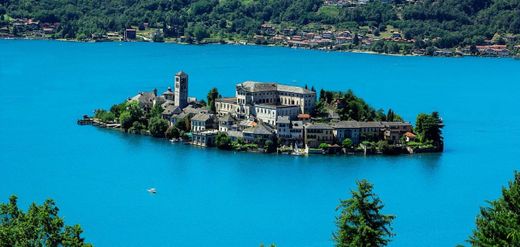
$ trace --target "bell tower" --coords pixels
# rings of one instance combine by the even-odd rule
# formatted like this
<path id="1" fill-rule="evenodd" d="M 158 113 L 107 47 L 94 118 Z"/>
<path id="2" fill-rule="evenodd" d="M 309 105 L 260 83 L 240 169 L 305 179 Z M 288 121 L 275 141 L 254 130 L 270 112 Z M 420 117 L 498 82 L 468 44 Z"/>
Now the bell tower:
<path id="1" fill-rule="evenodd" d="M 175 105 L 180 107 L 182 109 L 186 107 L 188 103 L 188 76 L 185 72 L 181 71 L 180 71 L 175 75 L 174 82 L 174 87 L 175 85 L 174 92 L 175 96 L 174 97 L 174 101 Z"/>

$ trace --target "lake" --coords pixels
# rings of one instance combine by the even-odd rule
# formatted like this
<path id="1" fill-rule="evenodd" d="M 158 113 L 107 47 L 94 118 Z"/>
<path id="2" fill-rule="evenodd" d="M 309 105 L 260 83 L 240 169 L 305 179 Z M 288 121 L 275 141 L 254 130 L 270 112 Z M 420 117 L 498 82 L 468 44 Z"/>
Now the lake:
<path id="1" fill-rule="evenodd" d="M 254 246 L 275 243 L 279 246 L 331 246 L 337 205 L 340 199 L 349 197 L 356 180 L 365 178 L 374 184 L 376 192 L 385 204 L 384 212 L 396 215 L 393 227 L 396 234 L 390 246 L 452 246 L 465 243 L 473 228 L 479 208 L 500 195 L 501 189 L 520 167 L 520 117 L 518 113 L 520 86 L 520 60 L 466 57 L 459 58 L 404 57 L 252 46 L 216 45 L 197 46 L 155 43 L 85 43 L 50 41 L 0 40 L 0 159 L 1 169 L 0 200 L 5 203 L 10 195 L 16 194 L 25 209 L 32 201 L 41 203 L 47 198 L 55 199 L 67 224 L 81 224 L 87 240 L 98 246 Z M 97 108 L 107 108 L 139 92 L 156 88 L 161 92 L 173 84 L 173 74 L 184 69 L 189 75 L 189 94 L 202 99 L 212 87 L 218 87 L 223 96 L 234 95 L 234 84 L 247 80 L 268 81 L 335 90 L 351 90 L 377 108 L 391 108 L 407 120 L 414 122 L 417 113 L 439 111 L 444 120 L 445 152 L 441 154 L 406 155 L 394 157 L 376 156 L 321 156 L 299 157 L 229 152 L 195 147 L 76 124 L 77 119 Z M 152 186 L 159 192 L 152 196 L 146 190 Z"/>

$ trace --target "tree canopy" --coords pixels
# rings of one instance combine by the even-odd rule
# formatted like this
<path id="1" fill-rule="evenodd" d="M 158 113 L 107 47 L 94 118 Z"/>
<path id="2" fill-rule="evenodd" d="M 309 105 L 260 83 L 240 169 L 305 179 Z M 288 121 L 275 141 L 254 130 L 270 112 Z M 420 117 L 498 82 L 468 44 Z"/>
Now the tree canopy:
<path id="1" fill-rule="evenodd" d="M 520 173 L 515 172 L 513 180 L 509 182 L 509 186 L 502 188 L 502 195 L 496 200 L 488 202 L 490 206 L 482 207 L 476 221 L 476 228 L 468 241 L 474 246 L 520 246 Z"/>
<path id="2" fill-rule="evenodd" d="M 72 247 L 86 247 L 92 245 L 85 242 L 84 238 L 81 235 L 83 231 L 79 225 L 75 225 L 71 226 L 65 225 L 63 218 L 58 216 L 59 209 L 53 200 L 46 200 L 43 205 L 31 204 L 26 213 L 18 207 L 16 196 L 11 196 L 8 203 L 4 203 L 0 204 L 0 246 L 44 246 L 55 247 L 59 246 Z"/>
<path id="3" fill-rule="evenodd" d="M 439 112 L 434 112 L 430 114 L 421 113 L 417 116 L 415 128 L 415 132 L 417 133 L 419 138 L 421 142 L 430 142 L 438 148 L 442 150 L 444 144 L 442 134 L 442 129 L 444 126 L 443 122 L 438 113 Z"/>
<path id="4" fill-rule="evenodd" d="M 416 48 L 432 47 L 447 48 L 459 46 L 484 44 L 486 40 L 492 39 L 496 34 L 520 34 L 520 4 L 515 0 L 424 0 L 411 3 L 400 0 L 383 1 L 377 0 L 364 4 L 327 5 L 321 0 L 258 0 L 254 1 L 234 0 L 219 1 L 215 0 L 177 0 L 167 1 L 161 0 L 121 1 L 112 0 L 104 1 L 30 0 L 0 0 L 0 13 L 5 12 L 8 16 L 32 18 L 45 22 L 61 22 L 55 38 L 76 38 L 80 39 L 112 31 L 120 32 L 125 28 L 132 26 L 144 27 L 143 22 L 153 27 L 162 29 L 165 37 L 178 37 L 183 36 L 192 37 L 199 41 L 208 37 L 221 38 L 236 36 L 241 37 L 260 33 L 262 23 L 266 22 L 300 30 L 326 27 L 331 25 L 337 28 L 348 28 L 355 32 L 353 43 L 356 47 L 360 42 L 357 32 L 368 30 L 377 36 L 389 26 L 395 27 L 402 31 L 405 38 L 417 40 Z M 387 53 L 403 48 L 391 43 L 386 44 L 378 42 L 374 48 Z"/>
<path id="5" fill-rule="evenodd" d="M 150 132 L 150 134 L 154 137 L 164 137 L 169 126 L 169 125 L 168 121 L 160 117 L 152 117 L 149 122 L 149 124 L 148 128 Z"/>
<path id="6" fill-rule="evenodd" d="M 340 201 L 340 205 L 337 207 L 337 211 L 340 211 L 340 215 L 336 219 L 337 232 L 332 235 L 336 246 L 341 247 L 353 247 L 384 246 L 390 242 L 390 238 L 394 235 L 392 232 L 391 223 L 395 216 L 390 215 L 386 215 L 381 212 L 383 208 L 383 203 L 373 191 L 373 186 L 366 180 L 357 181 L 357 190 L 351 191 L 352 197 L 348 199 Z"/>

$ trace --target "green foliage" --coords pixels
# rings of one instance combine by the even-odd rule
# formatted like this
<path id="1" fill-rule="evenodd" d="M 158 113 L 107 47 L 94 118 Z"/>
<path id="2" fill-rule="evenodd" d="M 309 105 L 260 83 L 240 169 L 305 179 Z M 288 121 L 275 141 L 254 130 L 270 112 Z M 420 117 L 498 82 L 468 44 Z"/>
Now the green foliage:
<path id="1" fill-rule="evenodd" d="M 213 88 L 208 92 L 207 99 L 209 107 L 209 110 L 212 112 L 216 112 L 215 100 L 220 97 L 220 95 L 217 88 Z"/>
<path id="2" fill-rule="evenodd" d="M 269 140 L 265 141 L 264 148 L 267 153 L 272 153 L 277 152 L 278 144 L 276 139 L 274 140 Z"/>
<path id="3" fill-rule="evenodd" d="M 232 145 L 231 140 L 227 135 L 226 133 L 221 132 L 217 134 L 215 141 L 217 148 L 224 150 L 230 150 L 232 149 Z"/>
<path id="4" fill-rule="evenodd" d="M 160 106 L 162 105 L 157 104 L 156 105 L 155 104 L 147 115 L 146 113 L 147 117 L 147 118 L 160 117 L 162 116 L 162 112 L 165 110 Z"/>
<path id="5" fill-rule="evenodd" d="M 329 145 L 330 144 L 324 143 L 320 143 L 319 148 L 320 149 L 328 149 Z"/>
<path id="6" fill-rule="evenodd" d="M 417 116 L 415 130 L 421 142 L 426 142 L 430 141 L 437 147 L 442 150 L 443 144 L 442 129 L 444 126 L 442 120 L 437 112 L 433 112 L 432 114 L 421 113 Z"/>
<path id="7" fill-rule="evenodd" d="M 352 148 L 353 143 L 351 139 L 349 138 L 345 138 L 342 142 L 343 149 L 344 148 L 348 149 Z"/>
<path id="8" fill-rule="evenodd" d="M 376 145 L 377 150 L 382 151 L 380 152 L 384 152 L 386 151 L 390 148 L 389 145 L 388 141 L 384 140 L 381 140 L 377 142 Z"/>
<path id="9" fill-rule="evenodd" d="M 95 111 L 95 115 L 94 117 L 99 119 L 103 122 L 110 122 L 114 121 L 116 117 L 114 113 L 101 109 L 99 109 Z"/>
<path id="10" fill-rule="evenodd" d="M 391 223 L 395 216 L 382 214 L 383 204 L 379 197 L 374 193 L 372 184 L 365 180 L 357 181 L 357 191 L 351 191 L 352 195 L 351 199 L 342 200 L 337 208 L 341 213 L 336 219 L 337 230 L 333 237 L 336 246 L 341 247 L 359 246 L 364 247 L 372 246 L 374 247 L 387 245 L 394 234 L 392 232 Z"/>
<path id="11" fill-rule="evenodd" d="M 145 130 L 146 130 L 146 126 L 142 123 L 138 121 L 134 121 L 132 124 L 132 125 L 128 130 L 129 133 L 140 134 L 144 134 Z"/>
<path id="12" fill-rule="evenodd" d="M 0 204 L 0 246 L 62 246 L 69 247 L 92 246 L 86 242 L 81 236 L 83 231 L 79 225 L 70 226 L 66 226 L 62 218 L 58 216 L 59 209 L 55 204 L 53 200 L 46 200 L 43 205 L 37 205 L 33 203 L 29 208 L 26 213 L 18 208 L 16 196 L 11 196 L 8 203 L 4 204 Z"/>
<path id="13" fill-rule="evenodd" d="M 114 114 L 116 118 L 120 118 L 119 117 L 122 111 L 124 111 L 126 108 L 127 102 L 125 102 L 118 104 L 114 105 L 110 108 L 110 112 Z"/>
<path id="14" fill-rule="evenodd" d="M 510 0 L 482 1 L 486 4 L 474 4 L 474 0 L 460 1 L 454 0 L 438 1 L 440 0 L 421 1 L 416 4 L 405 4 L 400 0 L 387 4 L 380 1 L 371 1 L 367 4 L 351 6 L 323 6 L 323 1 L 313 0 L 299 0 L 289 1 L 275 0 L 241 1 L 237 0 L 223 1 L 208 0 L 188 1 L 180 0 L 165 2 L 159 2 L 155 0 L 135 1 L 108 1 L 101 5 L 88 1 L 69 5 L 57 0 L 38 1 L 34 0 L 21 1 L 6 1 L 5 12 L 14 17 L 30 17 L 46 22 L 61 22 L 56 38 L 68 38 L 85 39 L 111 31 L 121 32 L 125 27 L 138 26 L 140 30 L 144 28 L 144 21 L 161 33 L 152 36 L 153 41 L 162 41 L 166 38 L 187 36 L 189 43 L 194 37 L 196 41 L 210 40 L 217 41 L 227 39 L 239 40 L 247 38 L 251 39 L 252 35 L 260 33 L 260 25 L 265 22 L 273 23 L 277 28 L 292 27 L 299 31 L 306 30 L 315 31 L 333 28 L 338 30 L 347 28 L 356 33 L 352 43 L 345 46 L 349 49 L 371 49 L 380 52 L 410 54 L 412 49 L 426 49 L 426 54 L 432 55 L 435 47 L 444 48 L 459 46 L 482 44 L 496 34 L 518 34 L 520 28 L 519 5 Z M 408 39 L 415 39 L 415 45 L 390 41 L 379 41 L 367 46 L 361 43 L 357 33 L 365 35 L 371 32 L 376 36 L 385 30 L 388 25 L 395 27 Z M 492 40 L 499 44 L 505 43 L 514 44 L 516 39 L 501 38 Z"/>
<path id="15" fill-rule="evenodd" d="M 71 3 L 58 0 L 12 0 L 3 2 L 0 11 L 12 17 L 34 18 L 44 22 L 61 22 L 55 37 L 83 39 L 113 31 L 120 32 L 125 28 L 130 26 L 144 28 L 143 23 L 148 22 L 150 27 L 162 29 L 165 38 L 186 36 L 200 42 L 208 38 L 216 38 L 229 37 L 238 39 L 259 33 L 261 24 L 266 22 L 281 26 L 290 26 L 300 30 L 319 29 L 331 24 L 337 29 L 347 27 L 356 33 L 353 39 L 353 47 L 362 47 L 358 33 L 365 34 L 363 27 L 368 27 L 376 36 L 389 25 L 399 29 L 409 39 L 433 41 L 427 46 L 446 48 L 458 46 L 481 44 L 486 39 L 491 39 L 496 33 L 507 34 L 520 34 L 520 6 L 516 0 L 437 0 L 417 1 L 409 4 L 399 0 L 389 4 L 378 1 L 370 1 L 366 4 L 341 6 L 324 6 L 322 0 L 257 0 L 253 1 L 231 0 L 222 1 L 212 0 L 189 1 L 185 0 L 160 1 L 156 0 L 128 1 L 109 0 L 100 4 L 96 1 L 83 1 Z M 406 53 L 407 48 L 392 42 L 378 43 L 373 49 L 381 49 L 388 53 Z M 162 37 L 153 39 L 162 41 Z"/>
<path id="16" fill-rule="evenodd" d="M 173 126 L 171 126 L 166 130 L 165 137 L 169 139 L 178 138 L 180 137 L 180 133 L 179 129 Z"/>
<path id="17" fill-rule="evenodd" d="M 520 246 L 520 173 L 515 172 L 514 176 L 514 180 L 509 182 L 509 188 L 502 188 L 502 195 L 497 200 L 489 202 L 489 206 L 481 208 L 480 213 L 477 217 L 476 223 L 476 227 L 469 241 L 473 246 Z"/>
<path id="18" fill-rule="evenodd" d="M 140 107 L 138 103 L 139 102 L 127 102 L 124 108 L 121 112 L 119 118 L 119 120 L 123 129 L 127 130 L 132 126 L 135 121 L 140 121 L 142 116 L 144 116 L 144 112 Z"/>
<path id="19" fill-rule="evenodd" d="M 181 131 L 188 132 L 191 130 L 191 118 L 189 116 L 185 116 L 183 119 L 179 119 L 175 124 L 175 127 Z"/>
<path id="20" fill-rule="evenodd" d="M 404 120 L 400 117 L 402 116 L 397 115 L 392 109 L 389 109 L 386 115 L 386 121 L 395 122 L 399 121 L 403 121 Z"/>
<path id="21" fill-rule="evenodd" d="M 322 89 L 320 92 L 320 97 L 317 106 L 317 115 L 325 116 L 329 114 L 328 111 L 334 111 L 340 116 L 341 120 L 371 121 L 384 121 L 388 119 L 382 110 L 376 111 L 361 98 L 357 97 L 351 89 L 346 92 L 338 92 L 326 91 Z M 388 110 L 396 121 L 401 118 L 391 110 Z"/>
<path id="22" fill-rule="evenodd" d="M 152 117 L 149 122 L 149 124 L 148 128 L 150 132 L 150 134 L 154 137 L 158 137 L 160 138 L 165 137 L 166 130 L 168 129 L 169 125 L 168 121 L 160 117 Z"/>

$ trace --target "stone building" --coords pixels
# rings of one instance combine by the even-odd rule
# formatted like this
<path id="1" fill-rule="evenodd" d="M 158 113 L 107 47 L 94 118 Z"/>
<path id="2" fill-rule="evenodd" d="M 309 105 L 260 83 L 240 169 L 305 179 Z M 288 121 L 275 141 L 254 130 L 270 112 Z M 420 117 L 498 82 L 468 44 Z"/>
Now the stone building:
<path id="1" fill-rule="evenodd" d="M 191 118 L 191 131 L 194 132 L 199 132 L 204 131 L 210 129 L 216 129 L 216 124 L 215 117 L 213 114 L 203 113 L 199 113 L 197 114 Z"/>
<path id="2" fill-rule="evenodd" d="M 333 144 L 334 142 L 333 128 L 329 124 L 321 123 L 315 123 L 311 124 L 304 125 L 304 144 L 310 148 L 316 148 L 322 143 Z"/>
<path id="3" fill-rule="evenodd" d="M 291 86 L 274 83 L 247 81 L 236 85 L 236 97 L 222 98 L 216 100 L 216 109 L 219 114 L 224 114 L 228 113 L 241 118 L 246 118 L 253 116 L 260 120 L 275 127 L 278 116 L 288 116 L 291 120 L 297 118 L 298 114 L 312 112 L 316 103 L 316 92 L 301 87 Z"/>
<path id="4" fill-rule="evenodd" d="M 333 124 L 334 129 L 333 132 L 336 139 L 337 143 L 342 143 L 344 139 L 348 138 L 356 145 L 360 143 L 360 127 L 361 129 L 359 122 L 355 121 L 341 121 Z"/>
<path id="5" fill-rule="evenodd" d="M 181 109 L 185 108 L 188 104 L 188 76 L 185 72 L 181 71 L 179 71 L 175 76 L 175 82 L 174 99 L 175 105 L 180 107 Z"/>
<path id="6" fill-rule="evenodd" d="M 279 83 L 247 81 L 246 82 L 240 83 L 236 85 L 236 92 L 237 104 L 242 105 L 269 104 L 282 105 L 299 105 L 301 113 L 310 113 L 314 109 L 316 101 L 316 93 L 310 90 L 301 87 L 278 84 Z"/>
<path id="7" fill-rule="evenodd" d="M 287 117 L 292 120 L 296 119 L 300 110 L 299 106 L 295 105 L 286 105 L 264 104 L 258 104 L 253 107 L 254 110 L 253 115 L 255 115 L 257 119 L 274 126 L 276 125 L 278 117 Z"/>

